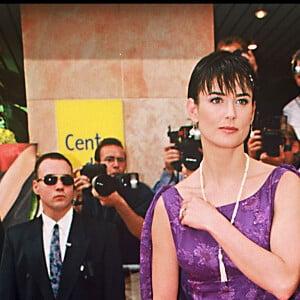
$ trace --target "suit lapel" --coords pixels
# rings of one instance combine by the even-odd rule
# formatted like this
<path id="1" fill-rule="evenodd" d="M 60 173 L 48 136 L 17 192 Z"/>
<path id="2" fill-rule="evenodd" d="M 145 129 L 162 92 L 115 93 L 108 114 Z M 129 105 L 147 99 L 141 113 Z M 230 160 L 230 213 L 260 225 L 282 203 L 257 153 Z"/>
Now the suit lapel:
<path id="1" fill-rule="evenodd" d="M 62 267 L 62 271 L 60 284 L 58 296 L 58 300 L 61 299 L 68 299 L 73 288 L 78 279 L 78 277 L 80 274 L 80 268 L 85 256 L 85 254 L 89 245 L 89 241 L 87 233 L 86 233 L 84 224 L 80 216 L 74 211 L 73 218 L 68 239 L 68 243 Z"/>
<path id="2" fill-rule="evenodd" d="M 38 282 L 37 286 L 39 286 L 41 294 L 43 295 L 45 299 L 52 299 L 53 297 L 49 278 L 46 264 L 43 245 L 42 230 L 42 218 L 40 217 L 33 220 L 31 224 L 30 234 L 28 239 L 28 243 L 25 244 L 25 250 L 27 254 L 31 272 L 34 280 Z"/>

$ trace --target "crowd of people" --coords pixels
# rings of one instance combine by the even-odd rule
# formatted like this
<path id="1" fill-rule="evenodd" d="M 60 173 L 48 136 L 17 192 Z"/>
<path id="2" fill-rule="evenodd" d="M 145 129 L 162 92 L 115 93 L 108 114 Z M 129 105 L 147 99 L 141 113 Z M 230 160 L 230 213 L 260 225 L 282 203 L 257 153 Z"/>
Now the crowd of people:
<path id="1" fill-rule="evenodd" d="M 247 49 L 243 40 L 237 37 L 231 37 L 218 42 L 216 50 L 198 61 L 194 68 L 189 81 L 186 108 L 192 121 L 191 136 L 197 137 L 196 150 L 187 160 L 195 160 L 192 165 L 185 162 L 185 152 L 172 141 L 164 149 L 164 167 L 161 176 L 152 188 L 135 178 L 135 184 L 132 188 L 121 183 L 130 173 L 126 173 L 127 152 L 119 139 L 112 137 L 102 139 L 95 150 L 93 165 L 87 164 L 75 169 L 67 157 L 57 152 L 45 153 L 36 159 L 32 189 L 39 199 L 39 212 L 33 220 L 12 226 L 4 231 L 0 223 L 0 299 L 132 299 L 300 299 L 300 192 L 299 95 L 283 108 L 277 127 L 260 126 L 256 129 L 258 108 L 263 106 L 262 99 L 258 96 L 261 89 L 258 64 L 252 51 Z M 300 88 L 300 54 L 299 50 L 293 56 L 291 66 L 296 85 Z M 268 135 L 279 137 L 277 154 L 269 153 L 265 145 Z M 104 185 L 112 185 L 111 190 L 103 192 Z"/>

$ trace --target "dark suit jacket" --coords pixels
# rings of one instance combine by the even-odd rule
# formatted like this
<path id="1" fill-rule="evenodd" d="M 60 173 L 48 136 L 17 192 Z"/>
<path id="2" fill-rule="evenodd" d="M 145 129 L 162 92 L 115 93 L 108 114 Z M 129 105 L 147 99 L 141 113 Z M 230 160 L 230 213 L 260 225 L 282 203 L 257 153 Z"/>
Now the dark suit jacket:
<path id="1" fill-rule="evenodd" d="M 1 260 L 2 251 L 4 239 L 4 227 L 2 222 L 0 219 L 0 262 Z"/>
<path id="2" fill-rule="evenodd" d="M 94 197 L 91 193 L 91 189 L 84 189 L 83 195 L 84 203 L 83 201 L 82 213 L 91 216 L 114 223 L 116 225 L 119 237 L 119 241 L 121 249 L 122 261 L 123 264 L 140 264 L 140 240 L 132 235 L 122 218 L 117 212 L 115 208 L 103 206 L 100 204 L 99 199 Z M 122 196 L 133 211 L 138 215 L 144 218 L 148 208 L 154 196 L 153 191 L 144 182 L 139 182 L 137 190 L 126 187 L 119 188 L 118 193 Z"/>
<path id="3" fill-rule="evenodd" d="M 69 235 L 68 242 L 71 245 L 67 247 L 62 267 L 62 272 L 58 296 L 56 300 L 95 300 L 105 299 L 110 300 L 125 299 L 124 292 L 124 283 L 119 245 L 116 232 L 115 225 L 108 223 L 100 222 L 92 218 L 88 218 L 83 215 L 79 215 L 74 212 L 74 215 Z M 40 217 L 31 221 L 13 226 L 7 229 L 6 233 L 0 270 L 0 299 L 3 300 L 46 300 L 50 300 L 54 299 L 52 292 L 44 255 L 42 232 L 42 218 Z"/>

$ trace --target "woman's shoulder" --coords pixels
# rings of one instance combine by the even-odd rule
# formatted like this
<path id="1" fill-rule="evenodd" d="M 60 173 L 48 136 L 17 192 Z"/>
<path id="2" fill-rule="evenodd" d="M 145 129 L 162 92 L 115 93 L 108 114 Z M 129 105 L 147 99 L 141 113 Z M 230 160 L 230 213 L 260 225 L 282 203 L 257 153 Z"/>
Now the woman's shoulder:
<path id="1" fill-rule="evenodd" d="M 276 166 L 266 163 L 260 161 L 254 160 L 254 167 L 255 173 L 259 175 L 263 175 L 267 177 L 272 174 L 280 176 L 285 173 L 290 174 L 294 174 L 298 176 L 300 176 L 300 172 L 292 165 L 288 164 L 281 164 L 277 166 Z"/>
<path id="2" fill-rule="evenodd" d="M 249 171 L 249 178 L 255 179 L 259 181 L 260 182 L 264 182 L 269 178 L 271 174 L 276 173 L 281 170 L 280 169 L 279 166 L 276 166 L 256 160 L 257 159 L 252 159 L 252 166 L 250 170 Z"/>
<path id="3" fill-rule="evenodd" d="M 300 173 L 296 168 L 291 165 L 286 164 L 282 164 L 278 166 L 274 166 L 270 164 L 261 162 L 262 161 L 253 160 L 252 170 L 250 174 L 249 175 L 249 179 L 253 179 L 252 180 L 255 186 L 255 181 L 258 187 L 259 186 L 267 181 L 270 180 L 273 182 L 285 181 L 287 177 L 288 178 L 294 178 L 294 180 L 298 180 L 297 179 L 300 175 Z"/>
<path id="4" fill-rule="evenodd" d="M 252 159 L 253 169 L 258 173 L 270 173 L 277 167 L 271 164 L 260 161 L 261 160 Z"/>

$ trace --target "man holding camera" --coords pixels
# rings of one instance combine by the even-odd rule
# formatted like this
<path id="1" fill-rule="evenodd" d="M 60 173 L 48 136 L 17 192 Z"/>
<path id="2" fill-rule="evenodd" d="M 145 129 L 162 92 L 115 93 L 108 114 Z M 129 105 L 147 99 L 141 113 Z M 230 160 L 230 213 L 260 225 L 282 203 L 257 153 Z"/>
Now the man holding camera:
<path id="1" fill-rule="evenodd" d="M 76 187 L 82 190 L 83 201 L 82 204 L 82 213 L 99 218 L 103 218 L 116 224 L 118 231 L 120 243 L 127 295 L 131 299 L 130 293 L 139 296 L 139 260 L 140 240 L 141 232 L 145 215 L 154 195 L 151 189 L 145 184 L 139 181 L 136 188 L 124 188 L 114 191 L 107 196 L 101 196 L 91 185 L 92 178 L 82 174 L 76 178 L 75 183 Z M 122 144 L 117 138 L 105 138 L 99 144 L 95 152 L 94 158 L 96 164 L 106 164 L 106 174 L 116 178 L 120 174 L 125 174 L 126 166 L 126 154 Z"/>
<path id="2" fill-rule="evenodd" d="M 200 139 L 200 132 L 197 127 L 197 125 L 191 126 L 181 126 L 178 131 L 171 131 L 170 126 L 169 127 L 168 135 L 171 142 L 164 148 L 164 162 L 165 166 L 162 173 L 160 178 L 154 185 L 152 189 L 156 194 L 160 187 L 167 184 L 171 185 L 175 185 L 184 178 L 188 176 L 195 170 L 198 168 L 202 159 L 202 147 Z"/>
<path id="3" fill-rule="evenodd" d="M 180 151 L 176 148 L 175 147 L 175 143 L 169 143 L 164 149 L 164 162 L 165 166 L 159 180 L 155 183 L 152 189 L 155 193 L 157 192 L 160 187 L 167 184 L 174 185 L 180 181 L 184 178 L 184 175 L 179 171 L 174 168 L 173 163 L 179 161 L 180 159 Z"/>
<path id="4" fill-rule="evenodd" d="M 278 155 L 271 155 L 266 149 L 266 143 L 264 140 L 265 133 L 269 133 L 264 129 L 267 128 L 268 130 L 268 126 L 262 126 L 262 124 L 253 130 L 251 135 L 247 142 L 248 152 L 251 157 L 255 158 L 274 165 L 278 165 L 282 163 L 292 164 L 299 169 L 300 154 L 299 129 L 300 120 L 299 116 L 300 98 L 299 96 L 296 97 L 283 107 L 282 116 L 272 116 L 273 119 L 277 117 L 285 120 L 279 124 L 280 133 L 282 137 L 282 142 L 279 147 L 277 142 L 273 139 L 273 143 L 269 142 L 273 145 L 273 149 L 279 148 Z M 296 85 L 298 88 L 298 93 L 299 95 L 300 80 L 300 50 L 297 50 L 293 56 L 291 62 L 292 70 Z M 290 92 L 294 93 L 293 88 Z M 264 119 L 266 119 L 265 115 Z"/>
<path id="5" fill-rule="evenodd" d="M 276 166 L 284 163 L 293 165 L 297 168 L 299 163 L 299 158 L 297 154 L 299 151 L 299 142 L 297 138 L 296 134 L 292 126 L 286 123 L 284 116 L 274 116 L 273 119 L 281 117 L 281 119 L 285 121 L 281 121 L 281 127 L 279 123 L 278 128 L 272 128 L 267 126 L 263 126 L 263 121 L 261 126 L 257 128 L 253 128 L 250 136 L 247 142 L 248 154 L 252 157 L 256 159 Z"/>
<path id="6" fill-rule="evenodd" d="M 247 59 L 249 63 L 253 68 L 255 72 L 258 72 L 258 67 L 255 56 L 254 55 L 252 51 L 252 50 L 247 49 L 247 45 L 245 41 L 242 38 L 238 36 L 230 36 L 232 37 L 227 37 L 221 40 L 217 43 L 217 50 L 228 51 L 234 53 L 239 54 Z"/>

